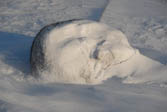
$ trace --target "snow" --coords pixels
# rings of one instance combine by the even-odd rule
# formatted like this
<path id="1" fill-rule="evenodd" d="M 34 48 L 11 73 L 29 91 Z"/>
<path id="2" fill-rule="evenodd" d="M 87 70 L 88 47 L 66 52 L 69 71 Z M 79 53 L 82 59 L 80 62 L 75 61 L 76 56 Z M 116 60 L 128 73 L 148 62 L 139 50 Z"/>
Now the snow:
<path id="1" fill-rule="evenodd" d="M 167 9 L 165 0 L 123 0 L 112 0 L 110 4 L 107 7 L 100 21 L 120 30 L 126 35 L 131 45 L 139 49 L 145 55 L 159 61 L 161 61 L 164 65 L 167 61 L 164 57 L 166 57 L 167 55 L 167 50 L 166 52 L 167 44 L 167 37 L 167 20 L 166 22 L 167 16 Z M 151 53 L 155 52 L 154 53 L 154 54 Z"/>
<path id="2" fill-rule="evenodd" d="M 167 80 L 166 76 L 167 48 L 166 40 L 167 34 L 166 8 L 167 5 L 165 0 L 113 0 L 109 1 L 89 0 L 14 0 L 16 1 L 9 0 L 1 1 L 0 2 L 0 26 L 1 24 L 0 33 L 0 112 L 47 112 L 67 112 L 83 112 L 87 111 L 94 112 L 107 112 L 116 111 L 120 112 L 131 111 L 142 112 L 140 111 L 153 112 L 166 112 L 167 108 L 167 93 L 166 84 Z M 29 77 L 29 54 L 31 45 L 33 40 L 32 36 L 34 36 L 41 28 L 47 24 L 63 20 L 73 19 L 74 18 L 83 18 L 97 20 L 121 31 L 126 35 L 131 46 L 138 49 L 140 53 L 137 52 L 135 56 L 130 60 L 111 69 L 114 75 L 103 83 L 98 85 L 85 85 L 63 84 L 52 82 L 44 82 L 44 80 L 37 80 L 32 77 Z M 100 10 L 97 16 L 95 12 Z"/>
<path id="3" fill-rule="evenodd" d="M 30 36 L 35 36 L 42 27 L 49 24 L 71 19 L 82 19 L 86 18 L 89 19 L 98 20 L 101 15 L 105 6 L 106 6 L 108 2 L 107 1 L 109 0 L 102 0 L 104 1 L 98 0 L 14 0 L 16 1 L 10 0 L 1 0 L 0 3 L 0 30 L 2 31 L 6 31 L 14 33 L 22 34 Z"/>

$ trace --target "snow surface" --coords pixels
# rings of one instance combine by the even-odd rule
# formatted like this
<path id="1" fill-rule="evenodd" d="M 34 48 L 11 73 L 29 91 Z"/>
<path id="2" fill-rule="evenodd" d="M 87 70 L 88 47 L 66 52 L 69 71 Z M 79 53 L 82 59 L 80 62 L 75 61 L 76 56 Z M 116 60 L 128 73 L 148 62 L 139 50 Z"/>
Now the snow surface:
<path id="1" fill-rule="evenodd" d="M 99 20 L 100 17 L 104 9 L 108 2 L 107 1 L 109 0 L 0 0 L 0 30 L 3 31 L 11 32 L 21 34 L 32 36 L 35 36 L 42 27 L 49 24 L 71 19 L 82 19 L 86 18 L 88 19 Z"/>
<path id="2" fill-rule="evenodd" d="M 147 56 L 154 59 L 159 61 L 164 64 L 166 64 L 167 62 L 167 57 L 166 59 L 167 53 L 167 49 L 166 51 L 167 45 L 167 4 L 166 0 L 112 0 L 111 2 L 107 7 L 101 18 L 101 22 L 103 22 L 109 25 L 122 31 L 127 37 L 131 45 L 138 49 Z"/>
<path id="3" fill-rule="evenodd" d="M 167 5 L 165 0 L 112 0 L 108 2 L 107 1 L 91 0 L 13 0 L 1 0 L 0 3 L 0 79 L 0 112 L 67 112 L 83 112 L 87 111 L 94 112 L 109 112 L 114 111 L 118 112 L 133 111 L 139 112 L 143 111 L 150 112 L 166 112 L 167 108 L 167 99 L 166 78 L 167 70 L 165 65 L 167 61 L 167 40 L 166 42 L 167 34 L 167 17 L 166 12 Z M 127 37 L 131 45 L 139 50 L 145 56 L 137 55 L 129 61 L 118 67 L 113 68 L 116 74 L 128 75 L 126 74 L 121 74 L 135 69 L 131 77 L 122 78 L 114 77 L 109 79 L 102 84 L 93 86 L 89 85 L 60 84 L 53 82 L 46 82 L 43 80 L 37 80 L 29 76 L 29 53 L 33 38 L 30 36 L 34 36 L 39 30 L 44 25 L 62 20 L 74 19 L 72 18 L 85 18 L 94 20 L 98 20 L 122 31 Z M 143 81 L 148 83 L 132 84 L 126 84 L 131 82 L 133 83 Z M 97 17 L 95 11 L 100 12 Z M 122 73 L 118 73 L 121 69 Z"/>

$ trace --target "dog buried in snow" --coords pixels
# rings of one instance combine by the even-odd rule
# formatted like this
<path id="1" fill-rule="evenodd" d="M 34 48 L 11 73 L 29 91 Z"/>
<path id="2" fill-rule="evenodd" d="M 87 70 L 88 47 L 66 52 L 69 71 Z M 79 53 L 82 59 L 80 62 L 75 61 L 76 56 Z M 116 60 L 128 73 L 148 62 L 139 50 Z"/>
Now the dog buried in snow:
<path id="1" fill-rule="evenodd" d="M 46 26 L 38 33 L 33 42 L 31 50 L 30 60 L 32 72 L 32 75 L 36 77 L 48 77 L 52 80 L 56 82 L 66 83 L 91 84 L 96 84 L 100 83 L 104 80 L 116 75 L 120 77 L 125 77 L 133 71 L 124 70 L 127 65 L 125 64 L 135 56 L 133 55 L 141 55 L 137 50 L 131 47 L 125 35 L 121 31 L 113 29 L 106 25 L 105 24 L 89 20 L 70 20 L 66 21 L 60 22 Z M 128 66 L 134 66 L 131 61 Z M 125 72 L 122 75 L 121 71 Z"/>

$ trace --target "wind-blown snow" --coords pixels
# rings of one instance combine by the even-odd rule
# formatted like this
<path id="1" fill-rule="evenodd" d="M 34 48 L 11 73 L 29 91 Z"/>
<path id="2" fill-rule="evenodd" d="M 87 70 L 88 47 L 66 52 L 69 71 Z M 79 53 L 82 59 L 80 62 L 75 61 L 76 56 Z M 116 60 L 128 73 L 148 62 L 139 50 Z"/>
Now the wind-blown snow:
<path id="1" fill-rule="evenodd" d="M 0 3 L 0 77 L 0 112 L 78 112 L 166 112 L 167 108 L 166 70 L 167 54 L 167 44 L 166 40 L 167 34 L 166 8 L 167 8 L 166 0 L 108 0 L 111 2 L 106 2 L 103 0 L 1 0 Z M 63 84 L 52 82 L 45 82 L 41 79 L 37 80 L 31 77 L 27 77 L 29 73 L 29 55 L 30 49 L 33 39 L 30 35 L 35 35 L 41 28 L 47 24 L 59 21 L 72 19 L 75 18 L 83 18 L 95 20 L 99 20 L 99 15 L 103 15 L 100 19 L 101 22 L 118 29 L 126 35 L 131 46 L 135 48 L 139 49 L 140 53 L 136 53 L 136 55 L 128 61 L 112 68 L 112 73 L 123 78 L 111 77 L 102 84 L 98 85 L 81 85 Z M 102 12 L 106 5 L 108 5 L 103 13 L 93 13 L 96 12 Z M 143 81 L 148 83 L 138 83 Z"/>

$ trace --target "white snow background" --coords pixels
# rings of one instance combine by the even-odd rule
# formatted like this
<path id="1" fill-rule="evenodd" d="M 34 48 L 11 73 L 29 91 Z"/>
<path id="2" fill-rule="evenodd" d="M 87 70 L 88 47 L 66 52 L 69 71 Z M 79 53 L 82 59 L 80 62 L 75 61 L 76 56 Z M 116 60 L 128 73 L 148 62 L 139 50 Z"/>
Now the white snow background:
<path id="1" fill-rule="evenodd" d="M 0 0 L 0 112 L 76 112 L 167 112 L 167 87 L 166 89 L 167 81 L 166 77 L 167 75 L 166 68 L 167 58 L 167 0 Z M 151 81 L 146 83 L 134 84 L 121 83 L 123 79 L 115 77 L 109 79 L 102 84 L 96 85 L 80 85 L 52 83 L 46 82 L 28 77 L 29 71 L 29 58 L 30 48 L 34 37 L 42 27 L 48 24 L 64 20 L 75 19 L 82 19 L 84 18 L 99 21 L 107 24 L 124 32 L 132 46 L 138 49 L 142 54 L 155 61 L 162 64 L 162 67 L 146 73 L 144 77 L 155 75 L 162 76 L 160 81 Z M 140 61 L 136 65 L 141 65 L 146 68 L 148 67 Z"/>

